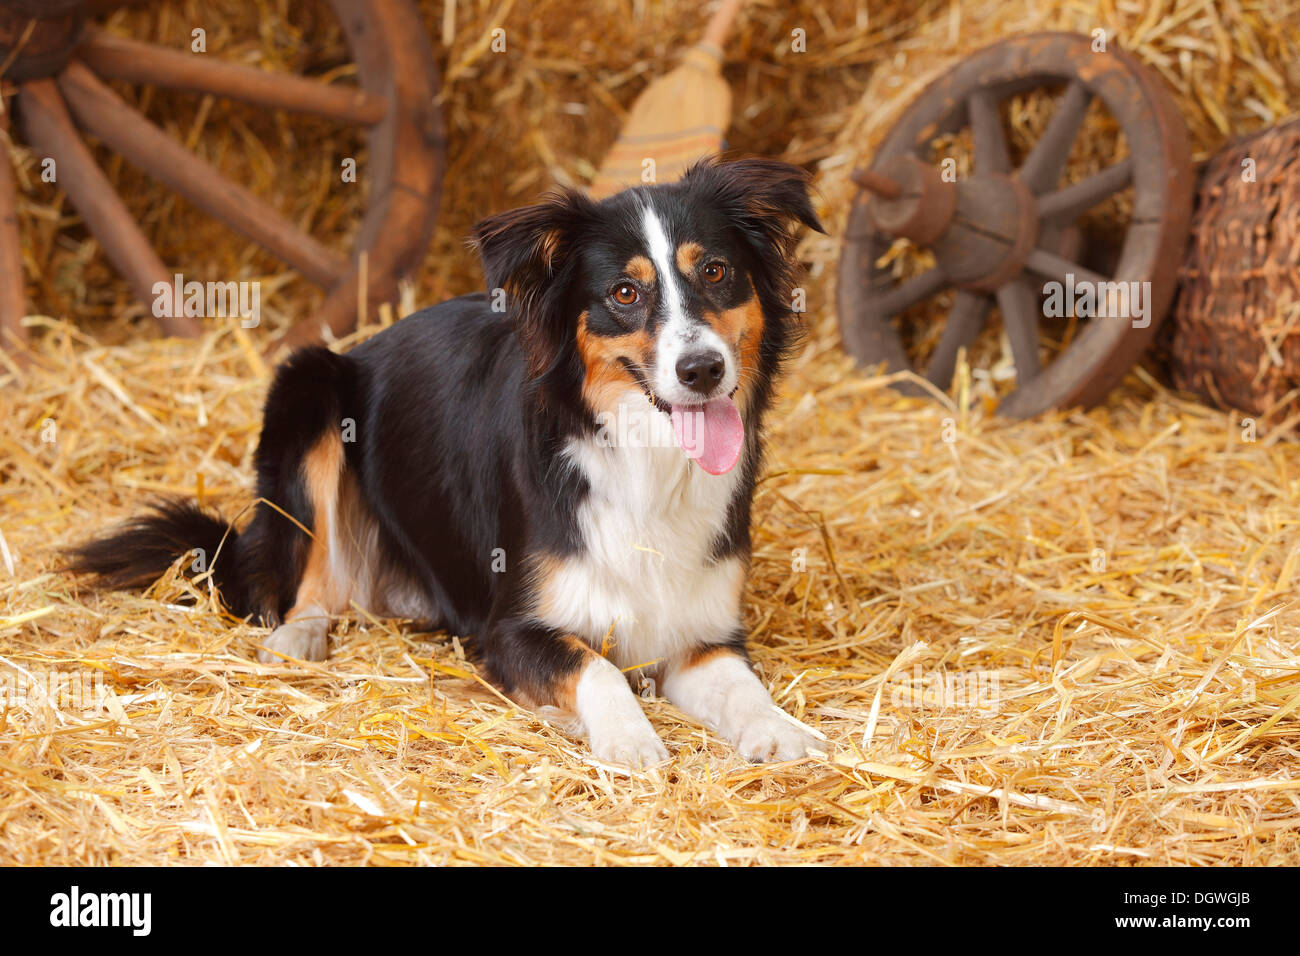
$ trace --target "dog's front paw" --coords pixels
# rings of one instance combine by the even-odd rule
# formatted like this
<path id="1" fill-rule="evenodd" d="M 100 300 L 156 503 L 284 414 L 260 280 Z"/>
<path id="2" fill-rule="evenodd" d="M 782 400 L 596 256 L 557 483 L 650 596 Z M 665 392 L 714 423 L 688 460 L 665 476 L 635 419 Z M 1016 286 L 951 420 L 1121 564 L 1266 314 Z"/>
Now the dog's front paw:
<path id="1" fill-rule="evenodd" d="M 594 755 L 603 762 L 618 764 L 634 769 L 639 769 L 667 760 L 669 755 L 665 747 L 647 720 L 643 716 L 641 722 L 627 721 L 616 721 L 602 727 L 592 729 L 590 735 L 590 746 Z"/>
<path id="2" fill-rule="evenodd" d="M 306 618 L 281 624 L 268 637 L 258 655 L 261 663 L 272 663 L 281 662 L 288 658 L 310 661 L 322 661 L 328 657 L 328 620 L 314 618 Z"/>
<path id="3" fill-rule="evenodd" d="M 769 712 L 752 718 L 742 726 L 734 741 L 737 751 L 746 759 L 755 763 L 793 760 L 805 756 L 807 748 L 816 745 L 816 738 L 778 714 Z"/>

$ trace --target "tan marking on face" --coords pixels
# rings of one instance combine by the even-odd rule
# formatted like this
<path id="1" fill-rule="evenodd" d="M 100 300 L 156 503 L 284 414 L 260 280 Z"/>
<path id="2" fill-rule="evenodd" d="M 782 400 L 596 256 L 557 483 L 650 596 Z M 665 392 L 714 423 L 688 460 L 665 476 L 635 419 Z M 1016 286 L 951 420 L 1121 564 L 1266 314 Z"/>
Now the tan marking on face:
<path id="1" fill-rule="evenodd" d="M 692 241 L 687 241 L 678 246 L 676 257 L 677 268 L 684 274 L 689 275 L 695 268 L 705 251 L 703 247 Z"/>
<path id="2" fill-rule="evenodd" d="M 650 259 L 644 256 L 639 255 L 634 257 L 625 264 L 624 274 L 645 286 L 653 286 L 656 281 L 656 274 L 655 269 Z"/>
<path id="3" fill-rule="evenodd" d="M 764 319 L 761 305 L 751 286 L 751 296 L 747 301 L 738 306 L 719 313 L 703 311 L 703 318 L 723 340 L 737 351 L 740 365 L 740 396 L 747 400 L 758 368 L 759 348 L 764 328 Z"/>
<path id="4" fill-rule="evenodd" d="M 577 344 L 585 366 L 583 395 L 591 409 L 597 412 L 614 410 L 621 396 L 630 389 L 639 389 L 639 385 L 620 360 L 624 358 L 643 368 L 650 364 L 654 343 L 650 336 L 643 330 L 617 336 L 592 335 L 587 326 L 588 313 L 584 311 L 578 319 Z"/>

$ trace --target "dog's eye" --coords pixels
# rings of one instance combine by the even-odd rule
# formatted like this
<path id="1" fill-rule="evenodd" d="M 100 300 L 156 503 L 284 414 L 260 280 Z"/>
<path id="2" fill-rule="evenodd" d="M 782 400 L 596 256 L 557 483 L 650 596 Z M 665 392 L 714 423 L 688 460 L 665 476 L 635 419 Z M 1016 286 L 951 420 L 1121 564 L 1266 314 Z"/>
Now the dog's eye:
<path id="1" fill-rule="evenodd" d="M 726 275 L 726 266 L 720 262 L 710 262 L 704 266 L 702 273 L 707 282 L 715 284 L 721 282 Z"/>
<path id="2" fill-rule="evenodd" d="M 615 287 L 612 291 L 612 296 L 617 303 L 624 306 L 629 306 L 635 304 L 639 298 L 639 294 L 637 289 L 629 283 L 624 283 Z"/>

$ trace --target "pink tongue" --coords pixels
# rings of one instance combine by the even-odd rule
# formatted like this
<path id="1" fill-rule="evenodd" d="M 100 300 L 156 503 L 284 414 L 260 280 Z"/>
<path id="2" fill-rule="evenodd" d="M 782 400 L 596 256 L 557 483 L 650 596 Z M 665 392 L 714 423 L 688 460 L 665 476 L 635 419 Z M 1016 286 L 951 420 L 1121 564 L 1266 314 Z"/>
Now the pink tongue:
<path id="1" fill-rule="evenodd" d="M 738 461 L 743 446 L 744 428 L 738 409 L 730 398 L 722 397 L 700 406 L 674 406 L 670 415 L 678 443 L 690 458 L 694 458 L 705 471 L 713 475 L 721 475 L 730 471 Z"/>

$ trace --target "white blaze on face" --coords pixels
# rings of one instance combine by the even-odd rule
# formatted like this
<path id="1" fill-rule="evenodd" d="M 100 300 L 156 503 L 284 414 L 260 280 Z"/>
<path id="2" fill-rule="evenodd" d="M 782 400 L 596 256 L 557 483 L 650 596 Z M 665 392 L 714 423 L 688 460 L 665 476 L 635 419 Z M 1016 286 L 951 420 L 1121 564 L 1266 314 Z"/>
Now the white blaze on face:
<path id="1" fill-rule="evenodd" d="M 738 384 L 736 361 L 731 349 L 709 325 L 698 318 L 693 320 L 686 313 L 683 292 L 684 278 L 677 269 L 675 249 L 654 209 L 648 205 L 643 210 L 643 226 L 647 247 L 657 276 L 659 293 L 664 315 L 664 323 L 657 338 L 653 388 L 658 395 L 672 405 L 697 405 L 702 399 L 679 382 L 676 372 L 677 361 L 687 351 L 715 351 L 724 357 L 725 370 L 719 394 L 728 395 Z"/>

